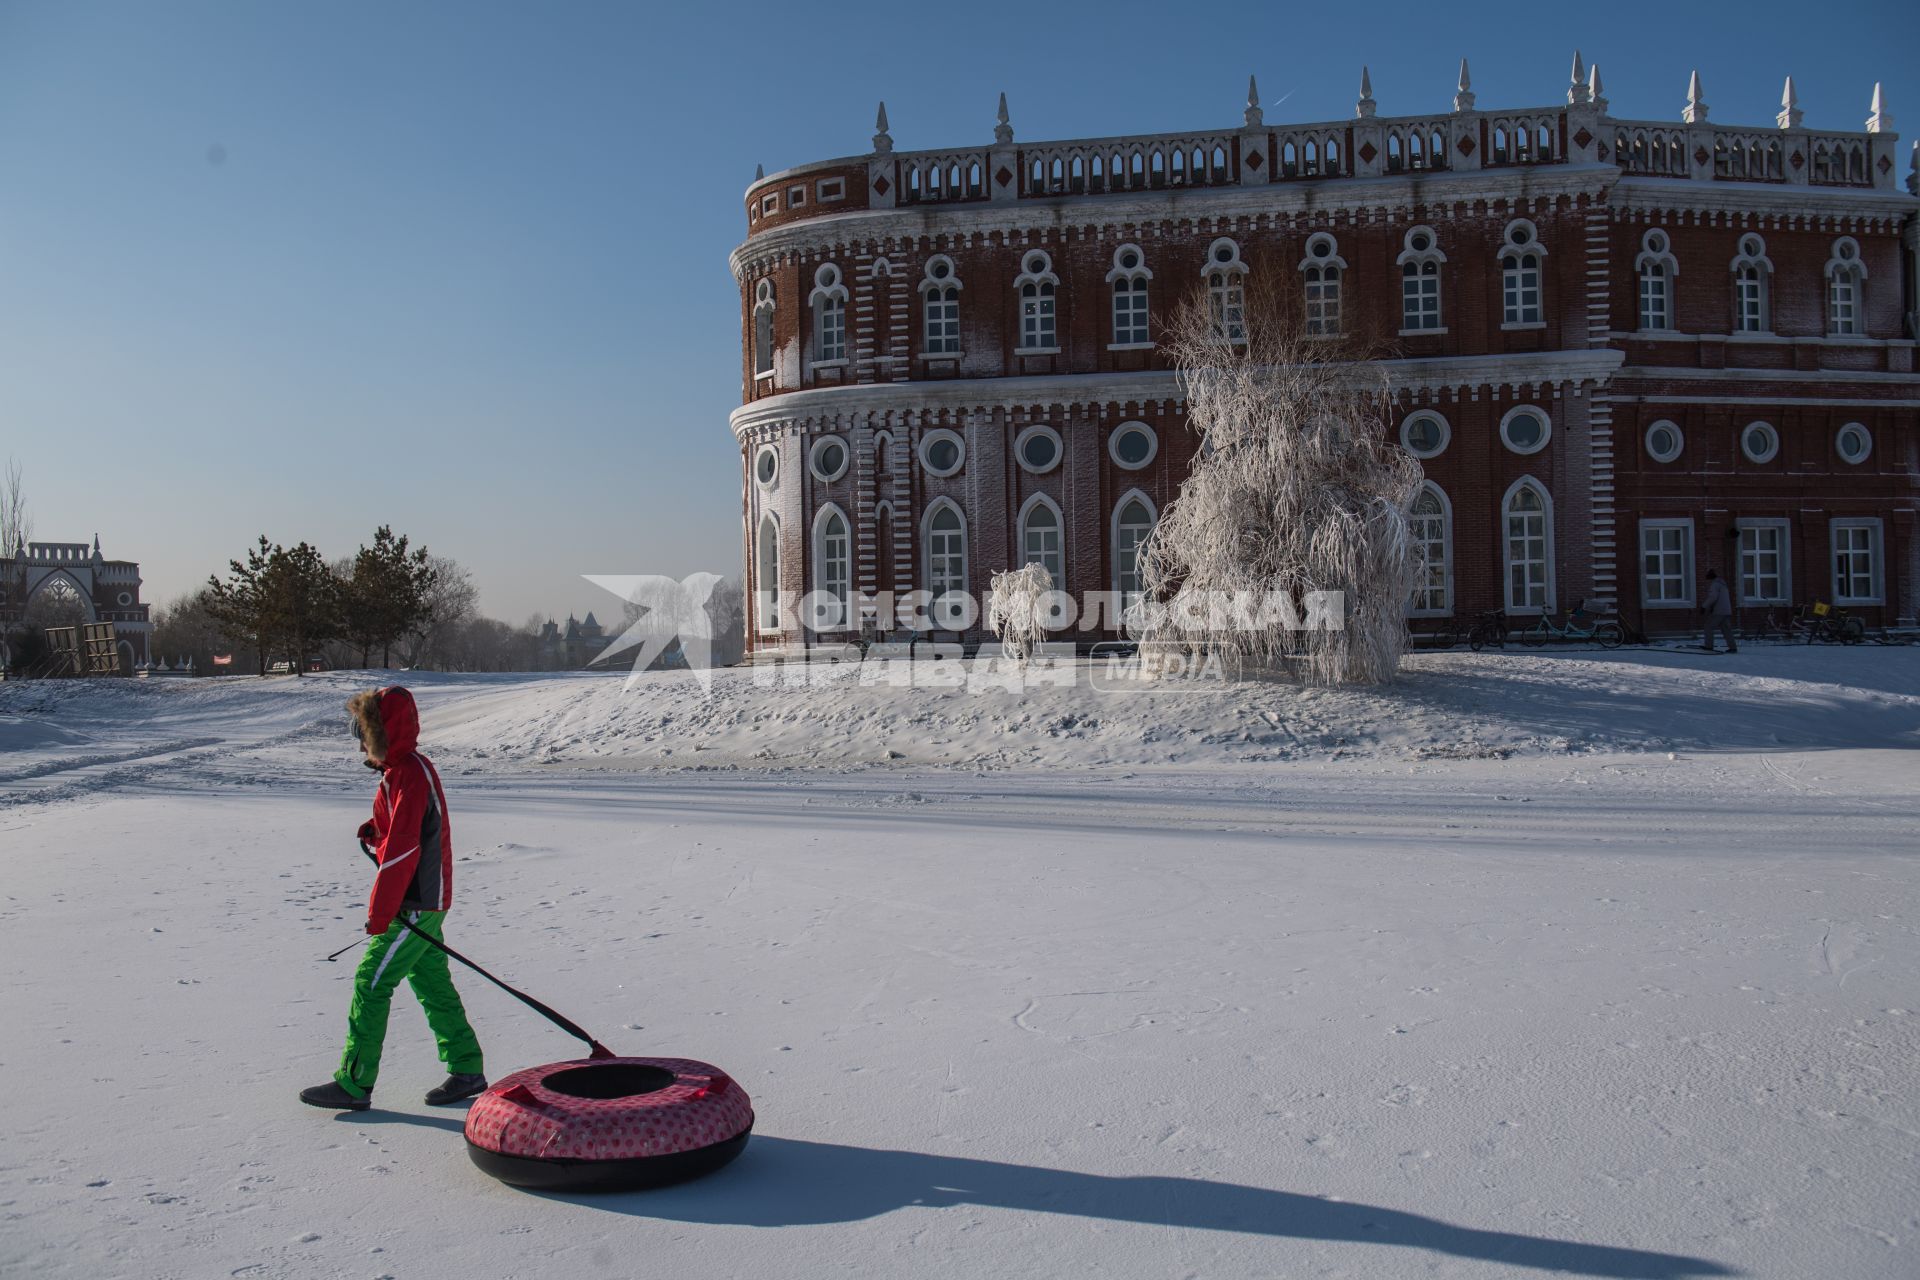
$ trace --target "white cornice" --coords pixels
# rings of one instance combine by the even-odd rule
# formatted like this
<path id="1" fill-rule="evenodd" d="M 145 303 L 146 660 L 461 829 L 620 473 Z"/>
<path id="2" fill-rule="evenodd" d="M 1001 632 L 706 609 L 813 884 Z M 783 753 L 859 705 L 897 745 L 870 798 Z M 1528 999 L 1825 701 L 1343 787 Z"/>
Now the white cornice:
<path id="1" fill-rule="evenodd" d="M 1887 218 L 1896 220 L 1913 215 L 1920 207 L 1920 199 L 1903 192 L 1853 188 L 1835 188 L 1723 181 L 1705 182 L 1678 178 L 1623 177 L 1613 186 L 1612 206 L 1631 211 L 1685 211 L 1783 217 Z"/>
<path id="2" fill-rule="evenodd" d="M 1446 171 L 1260 185 L 1033 198 L 1003 203 L 934 204 L 850 211 L 798 221 L 755 233 L 729 256 L 735 279 L 743 278 L 745 264 L 793 253 L 836 251 L 851 244 L 936 236 L 961 237 L 1083 227 L 1123 227 L 1175 222 L 1445 205 L 1483 201 L 1518 201 L 1601 194 L 1620 174 L 1614 165 L 1558 165 L 1458 172 Z"/>
<path id="3" fill-rule="evenodd" d="M 945 380 L 806 389 L 768 397 L 738 408 L 730 416 L 730 426 L 737 440 L 760 428 L 846 415 L 923 413 L 1096 404 L 1183 401 L 1177 375 L 1170 370 Z M 1490 387 L 1525 387 L 1607 382 L 1624 357 L 1613 348 L 1509 355 L 1386 360 L 1376 362 L 1395 393 Z"/>

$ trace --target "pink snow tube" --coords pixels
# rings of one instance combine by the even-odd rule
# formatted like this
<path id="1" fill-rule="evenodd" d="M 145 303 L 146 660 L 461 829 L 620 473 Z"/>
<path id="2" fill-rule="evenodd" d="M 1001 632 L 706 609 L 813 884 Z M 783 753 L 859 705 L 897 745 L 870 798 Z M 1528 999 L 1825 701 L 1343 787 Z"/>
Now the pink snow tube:
<path id="1" fill-rule="evenodd" d="M 498 1081 L 473 1102 L 464 1128 L 470 1157 L 480 1169 L 512 1185 L 547 1190 L 625 1190 L 666 1185 L 704 1175 L 726 1165 L 745 1148 L 755 1119 L 749 1097 L 732 1079 L 713 1065 L 686 1059 L 619 1057 L 560 1062 L 523 1070 Z"/>

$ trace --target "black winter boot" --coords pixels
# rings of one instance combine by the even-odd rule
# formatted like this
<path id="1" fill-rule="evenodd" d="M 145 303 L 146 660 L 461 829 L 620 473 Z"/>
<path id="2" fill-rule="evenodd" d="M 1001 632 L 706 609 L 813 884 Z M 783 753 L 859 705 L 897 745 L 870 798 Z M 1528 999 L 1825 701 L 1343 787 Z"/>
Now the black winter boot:
<path id="1" fill-rule="evenodd" d="M 427 1093 L 424 1100 L 429 1105 L 439 1106 L 448 1105 L 470 1098 L 484 1091 L 489 1084 L 483 1075 L 476 1073 L 457 1073 L 449 1076 L 444 1083 Z"/>
<path id="2" fill-rule="evenodd" d="M 370 1107 L 370 1097 L 356 1097 L 345 1090 L 337 1081 L 331 1080 L 323 1084 L 303 1089 L 299 1096 L 302 1103 L 319 1108 L 353 1111 L 363 1111 Z"/>

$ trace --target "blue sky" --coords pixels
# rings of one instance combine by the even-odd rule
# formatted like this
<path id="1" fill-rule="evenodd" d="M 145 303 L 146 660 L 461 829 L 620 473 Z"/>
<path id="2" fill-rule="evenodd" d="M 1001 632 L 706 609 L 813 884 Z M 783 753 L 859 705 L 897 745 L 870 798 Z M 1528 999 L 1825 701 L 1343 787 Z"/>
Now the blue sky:
<path id="1" fill-rule="evenodd" d="M 1006 90 L 1021 139 L 1234 126 L 1250 71 L 1258 75 L 1270 123 L 1347 117 L 1364 61 L 1383 114 L 1448 109 L 1458 57 L 1468 56 L 1482 107 L 1558 102 L 1575 46 L 1599 64 L 1616 115 L 1677 120 L 1689 70 L 1700 67 L 1715 121 L 1768 124 L 1791 71 L 1810 127 L 1860 128 L 1877 79 L 1897 120 L 1920 128 L 1920 4 L 1794 5 L 1295 5 L 997 4 L 690 4 L 0 3 L 0 454 L 23 462 L 40 539 L 102 538 L 107 553 L 143 560 L 150 600 L 193 587 L 261 532 L 342 555 L 386 521 L 474 570 L 486 611 L 508 618 L 607 607 L 579 573 L 738 571 L 738 470 L 725 422 L 738 397 L 737 302 L 725 259 L 743 233 L 739 195 L 754 171 L 866 150 L 877 99 L 885 98 L 900 150 L 988 140 L 997 92 Z"/>

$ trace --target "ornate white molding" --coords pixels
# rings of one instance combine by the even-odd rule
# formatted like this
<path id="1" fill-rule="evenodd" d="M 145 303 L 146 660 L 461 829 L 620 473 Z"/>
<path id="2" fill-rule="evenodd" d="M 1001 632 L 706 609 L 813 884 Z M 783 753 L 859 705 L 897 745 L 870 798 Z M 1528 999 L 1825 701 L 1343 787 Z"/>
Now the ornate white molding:
<path id="1" fill-rule="evenodd" d="M 935 417 L 957 413 L 1071 406 L 1185 401 L 1176 375 L 1172 370 L 989 378 L 804 389 L 764 398 L 732 411 L 729 426 L 739 442 L 804 422 L 823 422 L 849 416 L 886 415 Z M 1397 396 L 1487 387 L 1521 388 L 1575 384 L 1605 385 L 1622 362 L 1624 353 L 1612 348 L 1520 354 L 1389 360 L 1368 363 L 1367 368 L 1384 370 L 1390 390 Z"/>

